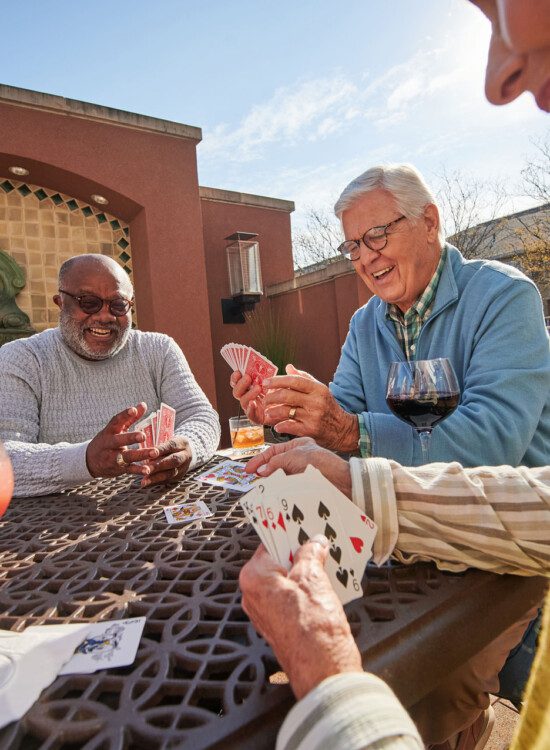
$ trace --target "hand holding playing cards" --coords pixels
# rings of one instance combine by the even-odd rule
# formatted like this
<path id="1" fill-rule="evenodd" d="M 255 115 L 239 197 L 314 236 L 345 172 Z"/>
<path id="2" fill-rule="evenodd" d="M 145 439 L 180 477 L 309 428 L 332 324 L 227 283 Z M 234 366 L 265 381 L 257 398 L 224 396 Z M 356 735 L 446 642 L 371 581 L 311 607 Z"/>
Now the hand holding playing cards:
<path id="1" fill-rule="evenodd" d="M 292 365 L 287 365 L 287 375 L 273 377 L 264 381 L 264 388 L 268 391 L 263 403 L 264 415 L 264 424 L 274 425 L 277 432 L 285 433 L 297 436 L 311 436 L 322 446 L 334 450 L 346 452 L 356 450 L 359 437 L 359 429 L 356 415 L 347 412 L 339 406 L 328 387 L 308 374 L 295 369 Z"/>
<path id="2" fill-rule="evenodd" d="M 142 432 L 125 432 L 129 427 L 145 413 L 147 405 L 143 402 L 134 407 L 124 410 L 113 417 L 104 429 L 95 436 L 88 445 L 86 452 L 86 461 L 89 472 L 94 477 L 112 477 L 121 475 L 125 473 L 148 474 L 150 469 L 146 466 L 133 463 L 157 457 L 159 452 L 155 449 L 138 449 L 130 450 L 127 446 L 144 443 L 145 437 Z"/>
<path id="3" fill-rule="evenodd" d="M 281 666 L 288 676 L 295 695 L 299 700 L 326 678 L 344 672 L 362 672 L 361 658 L 342 607 L 325 571 L 324 566 L 328 553 L 328 540 L 322 536 L 304 544 L 296 554 L 294 564 L 288 572 L 274 561 L 262 544 L 242 570 L 239 579 L 242 592 L 242 606 L 254 626 L 270 644 Z"/>
<path id="4" fill-rule="evenodd" d="M 264 477 L 269 476 L 279 469 L 283 469 L 286 475 L 300 474 L 305 471 L 308 465 L 314 466 L 334 485 L 351 500 L 351 479 L 349 463 L 332 452 L 319 446 L 312 438 L 303 437 L 288 442 L 272 445 L 260 454 L 252 458 L 246 465 L 246 471 Z"/>
<path id="5" fill-rule="evenodd" d="M 234 371 L 231 376 L 230 380 L 233 396 L 240 402 L 242 410 L 250 420 L 258 424 L 264 424 L 264 419 L 263 401 L 265 396 L 260 385 L 253 384 L 252 377 L 247 374 L 243 375 L 238 371 Z"/>
<path id="6" fill-rule="evenodd" d="M 192 453 L 188 442 L 186 438 L 182 436 L 175 436 L 168 441 L 160 445 L 155 448 L 157 459 L 148 461 L 147 466 L 149 470 L 148 476 L 143 479 L 141 483 L 142 486 L 148 486 L 154 484 L 180 480 L 186 473 L 192 460 Z"/>
<path id="7" fill-rule="evenodd" d="M 230 384 L 232 388 L 233 395 L 240 403 L 244 413 L 253 421 L 259 424 L 264 424 L 264 409 L 265 389 L 258 385 L 253 383 L 252 377 L 247 374 L 242 375 L 239 371 L 234 371 L 230 379 Z M 306 372 L 297 370 L 293 365 L 289 364 L 285 368 L 287 375 L 298 375 L 312 380 L 317 383 L 314 378 Z"/>

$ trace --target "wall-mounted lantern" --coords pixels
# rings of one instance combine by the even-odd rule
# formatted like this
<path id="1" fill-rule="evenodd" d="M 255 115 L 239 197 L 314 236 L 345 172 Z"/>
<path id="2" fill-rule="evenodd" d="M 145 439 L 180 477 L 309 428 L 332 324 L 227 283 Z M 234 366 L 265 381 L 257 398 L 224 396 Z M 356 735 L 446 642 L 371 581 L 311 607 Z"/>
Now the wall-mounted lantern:
<path id="1" fill-rule="evenodd" d="M 263 294 L 259 250 L 259 244 L 256 238 L 258 233 L 236 232 L 225 239 L 230 242 L 226 248 L 231 298 L 222 300 L 222 311 L 223 323 L 245 323 L 244 312 L 252 310 Z"/>

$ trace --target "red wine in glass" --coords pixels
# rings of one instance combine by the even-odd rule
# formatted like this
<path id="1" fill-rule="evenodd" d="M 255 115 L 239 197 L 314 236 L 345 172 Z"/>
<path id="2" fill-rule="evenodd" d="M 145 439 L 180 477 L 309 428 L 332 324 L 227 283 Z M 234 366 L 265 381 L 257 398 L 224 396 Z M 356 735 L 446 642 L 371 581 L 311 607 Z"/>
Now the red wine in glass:
<path id="1" fill-rule="evenodd" d="M 424 463 L 428 462 L 428 450 L 432 429 L 455 410 L 459 402 L 460 392 L 455 373 L 449 360 L 444 358 L 421 360 L 410 362 L 392 362 L 388 376 L 386 401 L 392 412 L 398 417 L 417 430 L 420 438 Z"/>

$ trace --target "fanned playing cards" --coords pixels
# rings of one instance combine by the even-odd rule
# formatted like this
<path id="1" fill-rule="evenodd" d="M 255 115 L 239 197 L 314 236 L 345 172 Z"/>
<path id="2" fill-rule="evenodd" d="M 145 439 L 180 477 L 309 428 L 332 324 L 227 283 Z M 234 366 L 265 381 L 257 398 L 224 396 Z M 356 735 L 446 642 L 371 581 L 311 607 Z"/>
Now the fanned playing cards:
<path id="1" fill-rule="evenodd" d="M 278 368 L 269 360 L 250 346 L 233 343 L 230 343 L 223 346 L 220 352 L 222 356 L 234 371 L 238 371 L 243 375 L 247 374 L 251 376 L 253 384 L 258 385 L 262 385 L 264 379 L 271 377 L 277 374 Z"/>
<path id="2" fill-rule="evenodd" d="M 176 411 L 173 408 L 161 402 L 161 407 L 156 412 L 152 413 L 132 427 L 132 431 L 142 431 L 145 435 L 145 443 L 141 446 L 144 448 L 151 448 L 161 444 L 171 439 L 174 435 Z"/>
<path id="3" fill-rule="evenodd" d="M 345 604 L 363 595 L 361 581 L 366 565 L 372 554 L 372 546 L 376 532 L 376 524 L 369 518 L 315 468 L 309 465 L 304 473 L 288 476 L 280 469 L 267 478 L 258 479 L 251 490 L 239 501 L 246 515 L 266 548 L 274 559 L 288 571 L 291 567 L 296 553 L 300 546 L 313 536 L 321 534 L 328 538 L 330 546 L 325 568 L 340 601 Z"/>

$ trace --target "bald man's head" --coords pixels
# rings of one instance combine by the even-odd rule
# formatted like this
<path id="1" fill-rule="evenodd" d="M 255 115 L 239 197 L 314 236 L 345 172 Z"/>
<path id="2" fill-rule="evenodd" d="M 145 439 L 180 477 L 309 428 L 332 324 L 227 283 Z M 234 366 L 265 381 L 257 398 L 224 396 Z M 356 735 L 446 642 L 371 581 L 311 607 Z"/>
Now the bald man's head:
<path id="1" fill-rule="evenodd" d="M 63 289 L 68 277 L 73 277 L 77 278 L 95 271 L 101 273 L 110 273 L 119 281 L 122 286 L 126 286 L 128 291 L 125 296 L 129 298 L 133 297 L 133 286 L 128 275 L 124 270 L 113 258 L 99 254 L 90 253 L 74 256 L 65 261 L 61 266 L 59 272 L 59 288 Z"/>
<path id="2" fill-rule="evenodd" d="M 54 296 L 54 300 L 60 309 L 60 329 L 64 342 L 78 355 L 89 360 L 101 360 L 113 356 L 123 348 L 129 336 L 131 324 L 131 307 L 130 303 L 133 298 L 133 286 L 127 274 L 112 258 L 97 254 L 86 254 L 73 257 L 62 264 L 59 274 L 59 293 Z"/>

